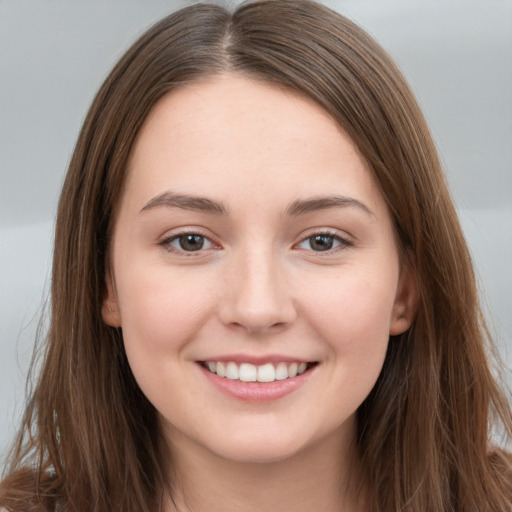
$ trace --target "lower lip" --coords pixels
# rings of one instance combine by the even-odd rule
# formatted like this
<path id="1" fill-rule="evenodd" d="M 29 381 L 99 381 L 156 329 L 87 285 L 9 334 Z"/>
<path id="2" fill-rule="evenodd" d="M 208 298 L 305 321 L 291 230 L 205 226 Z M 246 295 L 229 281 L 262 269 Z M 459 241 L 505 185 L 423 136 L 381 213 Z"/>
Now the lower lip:
<path id="1" fill-rule="evenodd" d="M 229 396 L 247 402 L 268 402 L 278 400 L 292 393 L 302 386 L 308 379 L 314 368 L 309 369 L 300 375 L 280 381 L 275 381 L 267 383 L 253 382 L 246 382 L 238 380 L 232 380 L 224 377 L 220 377 L 216 374 L 212 373 L 199 364 L 199 366 L 206 378 L 218 389 Z"/>

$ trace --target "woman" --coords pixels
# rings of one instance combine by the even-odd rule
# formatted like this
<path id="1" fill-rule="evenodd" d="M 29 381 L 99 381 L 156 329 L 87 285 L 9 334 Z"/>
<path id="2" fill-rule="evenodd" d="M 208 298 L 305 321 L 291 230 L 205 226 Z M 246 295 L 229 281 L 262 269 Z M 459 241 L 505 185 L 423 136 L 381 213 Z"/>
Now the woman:
<path id="1" fill-rule="evenodd" d="M 380 47 L 350 21 L 310 1 L 272 0 L 242 5 L 232 14 L 215 5 L 194 5 L 165 18 L 139 39 L 120 61 L 97 94 L 79 138 L 59 202 L 53 267 L 51 324 L 43 363 L 0 493 L 0 501 L 8 510 L 145 511 L 257 510 L 444 511 L 510 510 L 512 503 L 511 458 L 491 443 L 495 427 L 508 439 L 512 432 L 511 409 L 493 377 L 487 357 L 489 341 L 479 306 L 470 259 L 426 123 L 399 71 Z"/>

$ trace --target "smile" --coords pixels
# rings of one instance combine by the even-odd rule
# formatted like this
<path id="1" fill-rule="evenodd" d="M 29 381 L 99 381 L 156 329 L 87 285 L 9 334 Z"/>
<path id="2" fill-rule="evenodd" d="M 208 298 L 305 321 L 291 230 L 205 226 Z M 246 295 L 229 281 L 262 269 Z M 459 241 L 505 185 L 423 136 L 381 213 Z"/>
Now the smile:
<path id="1" fill-rule="evenodd" d="M 294 362 L 290 363 L 284 362 L 280 362 L 276 364 L 268 363 L 261 365 L 256 365 L 249 363 L 243 363 L 239 364 L 232 361 L 228 362 L 223 362 L 207 361 L 202 364 L 209 372 L 230 380 L 246 382 L 253 382 L 268 383 L 276 381 L 281 381 L 295 377 L 302 374 L 316 363 Z"/>

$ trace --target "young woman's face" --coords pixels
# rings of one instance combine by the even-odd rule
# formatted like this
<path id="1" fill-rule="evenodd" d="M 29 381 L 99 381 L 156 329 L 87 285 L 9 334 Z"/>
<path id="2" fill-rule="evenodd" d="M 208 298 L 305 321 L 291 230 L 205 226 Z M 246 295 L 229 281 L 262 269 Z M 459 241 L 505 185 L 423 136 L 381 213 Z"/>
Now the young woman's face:
<path id="1" fill-rule="evenodd" d="M 295 93 L 233 75 L 228 75 L 180 88 L 162 99 L 147 119 L 132 151 L 127 180 L 116 222 L 103 317 L 108 324 L 122 327 L 127 356 L 138 384 L 159 413 L 170 445 L 195 447 L 226 459 L 259 462 L 285 459 L 322 443 L 340 447 L 353 441 L 356 410 L 370 392 L 381 370 L 390 334 L 399 334 L 410 326 L 416 286 L 409 270 L 400 265 L 390 214 L 376 184 L 350 139 L 319 106 Z"/>

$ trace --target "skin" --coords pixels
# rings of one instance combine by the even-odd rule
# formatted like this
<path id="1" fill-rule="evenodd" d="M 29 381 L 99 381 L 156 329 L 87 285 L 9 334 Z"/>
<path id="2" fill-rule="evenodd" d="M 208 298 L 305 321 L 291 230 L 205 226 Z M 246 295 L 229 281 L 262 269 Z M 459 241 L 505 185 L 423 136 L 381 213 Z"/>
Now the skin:
<path id="1" fill-rule="evenodd" d="M 126 350 L 134 375 L 144 393 L 158 410 L 172 458 L 174 491 L 181 510 L 324 510 L 364 510 L 355 492 L 365 486 L 358 479 L 358 459 L 354 441 L 356 410 L 370 392 L 382 368 L 389 336 L 408 330 L 414 315 L 417 293 L 413 272 L 399 261 L 392 222 L 384 200 L 354 144 L 322 108 L 298 94 L 235 75 L 223 75 L 182 87 L 165 96 L 146 119 L 133 150 L 115 227 L 103 314 L 106 324 L 122 327 Z M 255 403 L 230 397 L 212 385 L 198 361 L 214 361 L 225 354 L 247 357 L 298 359 L 316 363 L 302 386 L 280 399 Z M 224 213 L 198 210 L 197 203 L 177 206 L 165 201 L 164 193 L 205 197 L 225 209 Z M 334 195 L 350 199 L 341 205 L 290 212 L 290 204 Z M 202 235 L 203 250 L 185 252 L 177 236 L 184 232 Z M 319 251 L 313 235 L 324 234 L 329 250 Z"/>

